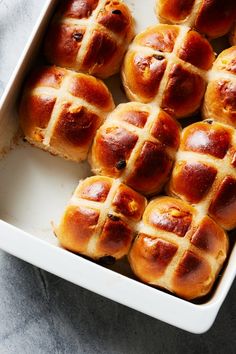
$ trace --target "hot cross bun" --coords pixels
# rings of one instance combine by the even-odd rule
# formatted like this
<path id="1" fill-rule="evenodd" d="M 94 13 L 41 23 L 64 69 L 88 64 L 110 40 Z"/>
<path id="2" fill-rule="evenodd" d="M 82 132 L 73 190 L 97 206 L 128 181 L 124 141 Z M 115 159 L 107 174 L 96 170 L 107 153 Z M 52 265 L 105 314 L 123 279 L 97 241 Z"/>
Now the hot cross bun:
<path id="1" fill-rule="evenodd" d="M 177 196 L 194 205 L 199 211 L 203 215 L 208 213 L 217 223 L 227 230 L 230 230 L 236 227 L 236 130 L 230 127 L 213 121 L 203 121 L 189 126 L 183 130 L 181 141 L 180 148 L 177 154 L 176 161 L 171 178 L 168 192 L 172 195 Z"/>
<path id="2" fill-rule="evenodd" d="M 159 197 L 150 202 L 145 211 L 138 235 L 133 244 L 129 256 L 130 264 L 136 276 L 144 282 L 167 290 L 189 300 L 206 295 L 210 291 L 215 280 L 227 256 L 228 244 L 227 236 L 221 227 L 220 227 L 208 216 L 203 216 L 193 207 L 187 203 L 180 200 L 169 197 Z"/>
<path id="3" fill-rule="evenodd" d="M 203 109 L 203 114 L 204 118 L 213 118 L 214 120 L 234 126 L 236 129 L 236 45 L 223 51 L 218 57 L 214 64 L 212 69 L 209 74 L 209 81 L 206 92 L 204 100 Z"/>
<path id="4" fill-rule="evenodd" d="M 112 96 L 103 82 L 91 76 L 83 74 L 79 74 L 57 67 L 45 67 L 31 74 L 23 95 L 20 106 L 20 121 L 21 127 L 26 138 L 31 144 L 55 154 L 71 160 L 78 161 L 85 160 L 90 146 L 94 138 L 97 129 L 103 122 L 107 115 L 114 107 Z"/>
<path id="5" fill-rule="evenodd" d="M 212 47 L 206 39 L 196 32 L 185 26 L 161 25 L 156 25 L 147 29 L 136 37 L 130 47 L 125 57 L 122 73 L 124 87 L 127 95 L 130 100 L 139 101 L 145 103 L 152 103 L 160 106 L 178 118 L 187 117 L 199 109 L 206 87 L 206 73 L 212 66 L 214 59 L 214 55 Z"/>
<path id="6" fill-rule="evenodd" d="M 116 180 L 106 177 L 95 176 L 86 179 L 80 183 L 68 205 L 62 218 L 59 227 L 54 230 L 62 246 L 69 250 L 89 257 L 96 260 L 106 257 L 108 261 L 121 258 L 127 254 L 136 231 L 136 224 L 142 217 L 143 212 L 146 206 L 146 199 L 135 191 Z"/>
<path id="7" fill-rule="evenodd" d="M 170 116 L 162 110 L 142 103 L 131 102 L 126 104 L 121 104 L 112 112 L 96 134 L 89 159 L 92 169 L 95 174 L 99 174 L 121 179 L 126 184 L 138 191 L 146 195 L 151 195 L 160 191 L 167 180 L 170 174 L 177 149 L 178 149 L 180 137 L 180 125 Z"/>
<path id="8" fill-rule="evenodd" d="M 156 0 L 156 14 L 160 21 L 166 23 L 181 24 L 196 28 L 200 32 L 207 35 L 208 37 L 213 38 L 219 37 L 225 35 L 230 29 L 236 18 L 236 4 L 235 0 Z"/>
<path id="9" fill-rule="evenodd" d="M 125 52 L 134 35 L 133 20 L 130 12 L 127 6 L 121 0 L 68 0 L 63 2 L 50 27 L 45 40 L 45 54 L 50 63 L 54 64 L 74 70 L 91 74 L 103 78 L 110 76 L 118 72 Z"/>

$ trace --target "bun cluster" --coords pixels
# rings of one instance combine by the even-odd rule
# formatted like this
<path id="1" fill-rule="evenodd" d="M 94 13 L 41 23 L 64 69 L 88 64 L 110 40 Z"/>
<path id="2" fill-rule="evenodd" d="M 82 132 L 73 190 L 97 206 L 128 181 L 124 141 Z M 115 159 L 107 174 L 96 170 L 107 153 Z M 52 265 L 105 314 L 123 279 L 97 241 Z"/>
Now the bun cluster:
<path id="1" fill-rule="evenodd" d="M 236 19 L 236 2 L 229 0 L 159 0 L 156 4 L 156 12 L 162 23 L 148 28 L 136 36 L 128 48 L 134 34 L 134 22 L 130 11 L 122 0 L 68 0 L 61 2 L 45 37 L 44 50 L 48 62 L 54 65 L 39 68 L 30 75 L 24 89 L 19 109 L 21 126 L 24 136 L 31 144 L 67 159 L 78 162 L 88 159 L 94 175 L 80 182 L 66 208 L 59 224 L 53 229 L 61 245 L 70 251 L 109 265 L 127 256 L 134 275 L 143 282 L 168 291 L 188 300 L 204 296 L 209 293 L 228 255 L 229 245 L 226 231 L 236 227 L 236 46 L 226 49 L 215 59 L 215 53 L 208 39 L 219 37 L 227 33 Z M 112 96 L 105 84 L 99 78 L 106 78 L 120 71 L 124 89 L 131 102 L 115 106 Z M 182 130 L 178 120 L 201 112 L 205 120 L 189 125 Z M 230 36 L 232 44 L 236 44 L 234 28 Z"/>

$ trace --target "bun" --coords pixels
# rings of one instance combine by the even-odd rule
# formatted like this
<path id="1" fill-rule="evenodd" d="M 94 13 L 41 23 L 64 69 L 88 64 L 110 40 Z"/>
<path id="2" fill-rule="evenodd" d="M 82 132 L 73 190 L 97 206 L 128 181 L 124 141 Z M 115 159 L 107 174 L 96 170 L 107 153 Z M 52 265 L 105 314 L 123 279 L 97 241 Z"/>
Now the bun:
<path id="1" fill-rule="evenodd" d="M 157 16 L 161 22 L 165 23 L 180 24 L 192 27 L 211 38 L 216 38 L 224 35 L 228 33 L 236 17 L 236 4 L 235 0 L 164 0 L 156 0 L 156 12 Z"/>
<path id="2" fill-rule="evenodd" d="M 80 183 L 66 209 L 60 223 L 59 227 L 54 230 L 62 246 L 73 252 L 82 254 L 96 260 L 106 257 L 108 261 L 119 259 L 127 254 L 134 236 L 135 236 L 136 224 L 141 218 L 146 205 L 146 199 L 135 191 L 116 180 L 106 177 L 95 176 L 86 179 Z"/>
<path id="3" fill-rule="evenodd" d="M 215 280 L 224 262 L 227 255 L 228 245 L 228 239 L 224 232 L 212 219 L 207 216 L 201 216 L 196 209 L 183 201 L 168 197 L 157 198 L 150 202 L 145 211 L 138 236 L 134 242 L 129 255 L 130 264 L 134 272 L 139 279 L 148 284 L 160 287 L 189 300 L 206 295 L 210 291 Z"/>
<path id="4" fill-rule="evenodd" d="M 206 71 L 210 69 L 214 60 L 214 55 L 213 50 L 208 41 L 199 34 L 187 27 L 182 26 L 162 25 L 156 25 L 148 29 L 136 36 L 125 57 L 122 73 L 123 83 L 127 95 L 130 100 L 139 101 L 143 103 L 152 103 L 159 106 L 178 118 L 182 118 L 191 115 L 199 109 L 205 92 L 206 84 Z"/>
<path id="5" fill-rule="evenodd" d="M 73 70 L 88 73 L 102 78 L 106 78 L 118 72 L 125 52 L 134 35 L 134 28 L 132 16 L 127 6 L 121 0 L 71 0 L 69 1 L 63 1 L 61 6 L 52 23 L 46 36 L 45 43 L 45 54 L 49 62 Z"/>
<path id="6" fill-rule="evenodd" d="M 170 174 L 177 149 L 178 149 L 180 137 L 180 126 L 175 120 L 164 111 L 145 104 L 132 102 L 125 104 L 120 104 L 101 127 L 96 134 L 89 159 L 92 169 L 95 174 L 99 174 L 121 179 L 126 184 L 138 191 L 147 195 L 151 195 L 159 192 L 167 181 Z"/>
<path id="7" fill-rule="evenodd" d="M 86 160 L 89 148 L 94 138 L 97 129 L 103 122 L 107 115 L 114 107 L 112 96 L 105 85 L 99 80 L 91 76 L 83 74 L 79 74 L 57 67 L 45 67 L 32 74 L 26 86 L 20 105 L 20 121 L 21 127 L 26 138 L 31 144 L 67 159 L 77 161 Z"/>
<path id="8" fill-rule="evenodd" d="M 203 109 L 203 117 L 213 119 L 219 122 L 225 123 L 234 126 L 236 129 L 236 58 L 236 45 L 223 51 L 218 57 L 213 66 L 213 68 L 210 74 L 209 81 L 206 92 L 204 100 Z"/>
<path id="9" fill-rule="evenodd" d="M 179 150 L 176 158 L 176 162 L 173 171 L 168 192 L 172 195 L 177 196 L 192 204 L 194 204 L 202 215 L 208 214 L 220 225 L 226 230 L 230 230 L 236 227 L 236 133 L 234 129 L 222 124 L 214 122 L 209 120 L 191 125 L 184 129 Z"/>

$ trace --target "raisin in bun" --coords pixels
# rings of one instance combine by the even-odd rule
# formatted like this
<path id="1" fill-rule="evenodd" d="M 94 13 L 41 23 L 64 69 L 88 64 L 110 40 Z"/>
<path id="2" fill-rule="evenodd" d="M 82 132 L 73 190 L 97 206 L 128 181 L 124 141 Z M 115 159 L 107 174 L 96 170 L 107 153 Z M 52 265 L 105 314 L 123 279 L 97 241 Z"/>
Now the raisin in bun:
<path id="1" fill-rule="evenodd" d="M 112 96 L 103 82 L 91 76 L 83 74 L 79 74 L 57 67 L 44 67 L 31 74 L 27 82 L 21 102 L 19 111 L 20 115 L 20 124 L 26 139 L 33 145 L 70 160 L 79 161 L 86 159 L 89 148 L 94 138 L 97 129 L 103 122 L 107 115 L 114 107 Z"/>
<path id="2" fill-rule="evenodd" d="M 171 195 L 176 196 L 196 206 L 201 214 L 208 214 L 220 225 L 228 231 L 236 227 L 236 130 L 230 127 L 213 121 L 203 121 L 189 126 L 183 130 L 180 147 L 176 159 L 175 167 L 174 167 L 168 191 Z"/>
<path id="3" fill-rule="evenodd" d="M 59 227 L 54 230 L 62 246 L 71 251 L 77 253 L 84 255 L 96 260 L 106 257 L 108 261 L 119 259 L 127 254 L 136 231 L 136 224 L 141 218 L 146 205 L 146 199 L 135 191 L 116 180 L 106 177 L 95 176 L 86 179 L 80 183 L 68 205 L 62 218 Z"/>
<path id="4" fill-rule="evenodd" d="M 193 27 L 200 32 L 211 38 L 216 38 L 224 35 L 229 32 L 232 25 L 236 18 L 236 4 L 235 0 L 156 0 L 156 14 L 160 21 L 164 23 L 181 24 Z"/>
<path id="5" fill-rule="evenodd" d="M 134 35 L 133 20 L 130 12 L 127 6 L 121 0 L 70 0 L 68 1 L 63 1 L 50 27 L 45 39 L 45 55 L 49 62 L 73 70 L 88 73 L 102 78 L 106 78 L 118 72 L 125 52 Z"/>
<path id="6" fill-rule="evenodd" d="M 89 159 L 92 169 L 95 174 L 105 175 L 116 178 L 120 178 L 123 182 L 138 191 L 146 195 L 151 195 L 159 192 L 167 181 L 170 174 L 177 149 L 178 149 L 180 137 L 180 126 L 172 117 L 162 110 L 149 105 L 135 102 L 125 104 L 121 104 L 112 112 L 96 134 Z"/>
<path id="7" fill-rule="evenodd" d="M 204 100 L 203 109 L 203 116 L 205 119 L 212 118 L 217 121 L 231 125 L 236 128 L 236 45 L 223 51 L 218 57 L 214 64 L 212 69 L 209 74 L 209 81 L 206 92 Z"/>
<path id="8" fill-rule="evenodd" d="M 230 37 L 228 38 L 230 38 L 230 42 L 232 46 L 235 46 L 236 44 L 236 21 L 230 33 Z"/>
<path id="9" fill-rule="evenodd" d="M 212 47 L 206 39 L 196 32 L 185 26 L 161 25 L 156 25 L 147 29 L 136 37 L 130 47 L 125 57 L 122 73 L 123 83 L 127 95 L 130 100 L 139 101 L 143 103 L 152 103 L 159 106 L 179 118 L 186 117 L 197 111 L 200 107 L 206 86 L 206 73 L 212 66 L 214 59 L 214 55 Z"/>
<path id="10" fill-rule="evenodd" d="M 169 197 L 159 197 L 150 202 L 145 211 L 138 235 L 133 244 L 129 256 L 130 264 L 136 276 L 145 283 L 165 289 L 181 297 L 189 300 L 204 296 L 210 291 L 227 255 L 228 245 L 228 239 L 225 233 L 212 219 L 207 216 L 200 216 L 196 209 L 183 201 Z"/>

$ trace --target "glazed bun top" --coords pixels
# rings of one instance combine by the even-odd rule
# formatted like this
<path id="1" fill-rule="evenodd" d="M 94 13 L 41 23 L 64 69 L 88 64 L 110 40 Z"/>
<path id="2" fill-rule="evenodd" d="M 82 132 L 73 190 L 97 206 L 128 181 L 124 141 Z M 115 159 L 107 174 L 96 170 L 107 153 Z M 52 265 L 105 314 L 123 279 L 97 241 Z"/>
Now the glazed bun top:
<path id="1" fill-rule="evenodd" d="M 216 38 L 224 35 L 229 32 L 232 25 L 236 18 L 236 4 L 235 0 L 156 0 L 156 14 L 160 21 L 160 22 L 186 25 L 194 28 L 205 35 L 210 38 Z"/>
<path id="2" fill-rule="evenodd" d="M 126 4 L 119 0 L 69 0 L 63 1 L 50 27 L 45 39 L 45 54 L 50 63 L 71 69 L 91 74 L 103 78 L 108 77 L 118 72 L 124 54 L 134 34 L 134 28 L 132 16 Z"/>
<path id="3" fill-rule="evenodd" d="M 211 68 L 215 58 L 213 49 L 208 41 L 198 33 L 185 26 L 161 25 L 156 25 L 149 28 L 136 36 L 125 57 L 122 74 L 124 88 L 129 99 L 145 103 L 152 103 L 159 106 L 178 118 L 182 118 L 191 115 L 199 109 L 203 98 L 206 86 L 206 77 L 207 71 Z"/>
<path id="4" fill-rule="evenodd" d="M 180 200 L 169 197 L 159 197 L 150 202 L 144 213 L 142 223 L 139 229 L 139 234 L 134 243 L 129 256 L 131 266 L 135 274 L 144 282 L 161 287 L 189 300 L 206 295 L 210 290 L 221 267 L 226 257 L 228 249 L 228 239 L 225 233 L 212 219 L 207 216 L 201 216 L 196 209 L 187 203 Z"/>
<path id="5" fill-rule="evenodd" d="M 106 121 L 97 132 L 94 141 L 89 159 L 94 173 L 122 179 L 122 181 L 141 193 L 148 195 L 152 195 L 160 192 L 163 186 L 168 180 L 179 144 L 181 128 L 177 121 L 165 112 L 159 108 L 135 102 L 119 105 L 109 116 Z"/>
<path id="6" fill-rule="evenodd" d="M 203 115 L 205 119 L 209 118 L 227 124 L 231 125 L 236 129 L 236 45 L 225 50 L 219 55 L 214 64 L 212 69 L 209 74 L 209 81 L 206 92 L 203 105 Z"/>
<path id="7" fill-rule="evenodd" d="M 236 133 L 234 129 L 226 125 L 209 120 L 190 125 L 183 130 L 180 147 L 176 157 L 176 162 L 171 177 L 169 189 L 169 193 L 195 205 L 202 215 L 208 214 L 220 225 L 228 231 L 236 227 Z"/>
<path id="8" fill-rule="evenodd" d="M 98 128 L 101 125 L 108 114 L 114 107 L 114 103 L 110 92 L 102 81 L 88 75 L 76 73 L 68 70 L 53 66 L 54 67 L 42 67 L 31 73 L 25 87 L 19 110 L 21 127 L 27 140 L 34 145 L 70 160 L 79 161 L 86 159 L 88 151 Z"/>

